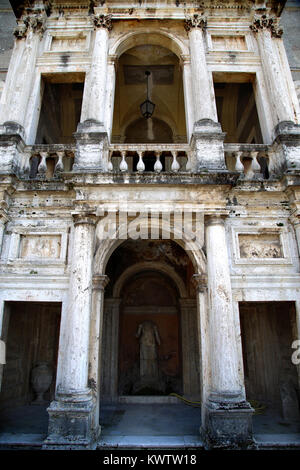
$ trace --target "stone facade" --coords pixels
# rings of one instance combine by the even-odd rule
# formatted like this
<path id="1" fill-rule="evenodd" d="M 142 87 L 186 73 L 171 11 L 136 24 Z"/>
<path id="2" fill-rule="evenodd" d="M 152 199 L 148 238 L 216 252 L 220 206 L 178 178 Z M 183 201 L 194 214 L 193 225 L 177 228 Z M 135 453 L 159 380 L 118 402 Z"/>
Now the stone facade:
<path id="1" fill-rule="evenodd" d="M 266 321 L 276 330 L 282 319 L 276 307 L 282 305 L 282 315 L 286 320 L 284 345 L 276 334 L 265 347 L 269 359 L 273 350 L 285 351 L 282 357 L 281 391 L 292 381 L 299 395 L 299 379 L 296 366 L 291 363 L 292 341 L 299 337 L 300 319 L 300 111 L 296 90 L 284 47 L 280 18 L 284 2 L 206 0 L 196 5 L 169 1 L 134 5 L 118 2 L 57 1 L 12 2 L 17 21 L 14 44 L 0 103 L 0 332 L 11 353 L 1 371 L 3 400 L 24 399 L 22 388 L 17 398 L 9 395 L 8 371 L 13 378 L 13 346 L 10 327 L 16 320 L 16 304 L 61 305 L 59 344 L 49 344 L 55 368 L 55 385 L 49 393 L 49 429 L 44 448 L 95 449 L 100 432 L 99 411 L 100 402 L 134 401 L 138 345 L 135 333 L 142 322 L 153 321 L 159 331 L 159 381 L 163 389 L 202 403 L 201 435 L 207 448 L 253 448 L 251 395 L 260 391 L 251 378 L 251 367 L 263 368 L 262 362 L 251 362 L 246 343 L 264 333 L 251 323 L 257 304 L 263 302 Z M 140 80 L 148 66 L 151 71 L 151 99 L 156 105 L 154 114 L 145 127 L 138 108 L 145 98 L 145 84 Z M 267 373 L 261 380 L 273 385 L 274 376 Z M 226 140 L 226 127 L 237 136 Z M 145 143 L 141 138 L 137 129 L 144 129 Z M 279 406 L 279 393 L 272 402 Z M 49 332 L 55 327 L 47 319 Z M 29 354 L 25 346 L 19 354 Z"/>

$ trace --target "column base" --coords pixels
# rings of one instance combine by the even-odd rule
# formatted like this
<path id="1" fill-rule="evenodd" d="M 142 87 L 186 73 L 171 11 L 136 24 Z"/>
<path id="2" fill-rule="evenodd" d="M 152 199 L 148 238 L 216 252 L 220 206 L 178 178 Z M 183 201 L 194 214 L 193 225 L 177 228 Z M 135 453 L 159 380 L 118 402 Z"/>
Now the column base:
<path id="1" fill-rule="evenodd" d="M 55 401 L 53 401 L 47 411 L 49 415 L 48 435 L 43 444 L 43 449 L 48 450 L 91 450 L 96 448 L 97 443 L 100 433 L 100 427 L 95 429 L 94 421 L 95 411 L 95 402 L 89 392 L 85 393 L 63 394 L 58 394 Z"/>
<path id="2" fill-rule="evenodd" d="M 200 433 L 206 448 L 209 449 L 217 448 L 224 449 L 252 449 L 256 447 L 253 438 L 252 421 L 253 409 L 247 401 L 234 402 L 230 401 L 209 401 L 205 406 L 205 423 L 200 429 Z"/>

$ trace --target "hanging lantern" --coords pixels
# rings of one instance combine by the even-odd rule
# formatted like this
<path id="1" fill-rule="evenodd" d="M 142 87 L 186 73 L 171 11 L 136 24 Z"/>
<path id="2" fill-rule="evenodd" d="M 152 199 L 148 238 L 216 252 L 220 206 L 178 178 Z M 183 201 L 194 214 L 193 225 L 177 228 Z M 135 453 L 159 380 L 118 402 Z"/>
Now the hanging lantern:
<path id="1" fill-rule="evenodd" d="M 140 106 L 141 114 L 147 119 L 151 117 L 154 111 L 155 105 L 155 104 L 150 101 L 149 98 L 149 78 L 150 72 L 146 70 L 145 74 L 147 78 L 147 98 Z"/>

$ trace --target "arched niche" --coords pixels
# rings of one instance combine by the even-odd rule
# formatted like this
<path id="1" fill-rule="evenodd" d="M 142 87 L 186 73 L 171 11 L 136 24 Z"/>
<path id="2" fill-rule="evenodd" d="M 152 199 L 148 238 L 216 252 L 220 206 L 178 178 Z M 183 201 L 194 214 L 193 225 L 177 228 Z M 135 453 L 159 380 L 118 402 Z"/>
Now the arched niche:
<path id="1" fill-rule="evenodd" d="M 197 309 L 196 294 L 191 281 L 194 271 L 193 263 L 185 250 L 172 240 L 127 240 L 114 248 L 110 255 L 104 272 L 111 279 L 106 289 L 103 315 L 101 380 L 102 400 L 107 401 L 129 400 L 138 395 L 155 395 L 166 396 L 172 392 L 195 398 L 200 400 L 200 361 L 197 319 Z M 151 321 L 157 329 L 161 342 L 157 345 L 157 351 L 160 375 L 159 383 L 151 387 L 145 387 L 145 383 L 139 381 L 139 360 L 140 342 L 136 336 L 141 324 Z"/>
<path id="2" fill-rule="evenodd" d="M 149 33 L 149 37 L 144 34 L 135 37 L 140 39 L 135 46 L 128 49 L 121 48 L 123 52 L 119 58 L 116 79 L 113 121 L 111 141 L 115 143 L 121 142 L 140 143 L 162 143 L 187 142 L 182 72 L 178 57 L 170 48 L 164 46 L 170 42 L 162 41 L 160 36 L 160 41 L 150 42 L 156 36 Z M 146 71 L 150 72 L 148 87 L 148 97 L 156 105 L 151 119 L 146 119 L 141 115 L 140 106 L 147 98 L 147 86 Z"/>

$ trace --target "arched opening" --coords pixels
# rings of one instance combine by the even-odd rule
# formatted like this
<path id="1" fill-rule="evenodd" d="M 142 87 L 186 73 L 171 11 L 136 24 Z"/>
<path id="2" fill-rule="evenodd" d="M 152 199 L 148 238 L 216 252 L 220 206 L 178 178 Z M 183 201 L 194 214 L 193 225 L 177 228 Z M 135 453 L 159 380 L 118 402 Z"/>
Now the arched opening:
<path id="1" fill-rule="evenodd" d="M 197 312 L 196 292 L 192 280 L 195 269 L 190 257 L 180 245 L 172 240 L 138 240 L 128 239 L 117 246 L 110 256 L 106 265 L 105 272 L 109 279 L 105 292 L 103 311 L 102 344 L 100 364 L 101 375 L 100 384 L 100 423 L 104 430 L 103 438 L 110 438 L 110 431 L 114 435 L 121 431 L 116 416 L 122 415 L 130 429 L 126 433 L 139 434 L 143 422 L 149 436 L 156 432 L 153 426 L 153 417 L 157 413 L 160 417 L 160 427 L 157 434 L 173 435 L 177 420 L 181 420 L 182 427 L 175 431 L 177 435 L 197 435 L 201 418 L 201 363 L 199 341 L 199 319 Z M 139 431 L 134 425 L 132 413 L 137 416 L 140 423 Z M 189 401 L 192 406 L 188 406 L 179 397 Z"/>
<path id="2" fill-rule="evenodd" d="M 111 140 L 115 143 L 123 142 L 134 143 L 162 143 L 187 142 L 182 74 L 178 57 L 172 50 L 159 44 L 155 36 L 151 44 L 152 35 L 150 33 L 149 38 L 144 34 L 142 43 L 123 51 L 119 59 L 116 80 L 113 121 L 112 136 Z M 152 117 L 148 119 L 141 116 L 140 106 L 147 97 L 147 88 L 146 71 L 150 71 L 149 82 L 149 99 L 156 105 Z"/>

